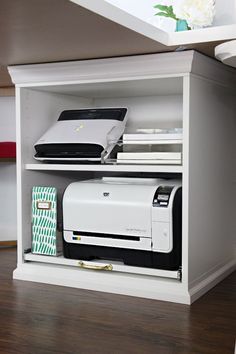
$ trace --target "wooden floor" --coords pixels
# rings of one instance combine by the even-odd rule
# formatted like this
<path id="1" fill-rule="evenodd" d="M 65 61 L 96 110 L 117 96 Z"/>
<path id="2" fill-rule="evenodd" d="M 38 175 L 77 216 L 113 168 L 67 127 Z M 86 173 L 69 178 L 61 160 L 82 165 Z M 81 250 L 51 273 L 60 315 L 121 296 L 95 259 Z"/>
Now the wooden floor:
<path id="1" fill-rule="evenodd" d="M 233 354 L 236 334 L 236 272 L 213 289 L 190 307 L 189 306 L 143 299 L 48 285 L 12 280 L 12 272 L 15 266 L 16 253 L 14 249 L 0 249 L 0 354 L 85 354 L 89 353 L 116 354 L 162 354 L 189 353 L 209 354 L 213 353 L 222 354 Z"/>

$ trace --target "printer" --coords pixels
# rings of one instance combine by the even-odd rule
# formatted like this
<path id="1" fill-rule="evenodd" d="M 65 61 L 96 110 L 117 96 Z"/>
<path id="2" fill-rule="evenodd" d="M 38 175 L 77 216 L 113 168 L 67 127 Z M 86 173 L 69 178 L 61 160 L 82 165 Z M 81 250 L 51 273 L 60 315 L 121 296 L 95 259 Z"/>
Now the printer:
<path id="1" fill-rule="evenodd" d="M 97 162 L 101 162 L 101 155 L 105 159 L 109 154 L 122 135 L 124 131 L 127 118 L 127 108 L 96 108 L 92 109 L 64 110 L 60 115 L 56 123 L 48 129 L 44 135 L 35 143 L 34 147 L 36 151 L 35 159 L 45 162 L 53 162 L 58 163 L 62 162 L 83 163 L 89 162 L 93 163 Z"/>
<path id="2" fill-rule="evenodd" d="M 63 198 L 63 240 L 64 256 L 71 259 L 90 260 L 96 259 L 119 260 L 128 265 L 170 270 L 178 270 L 181 265 L 182 215 L 182 193 L 181 182 L 177 180 L 141 178 L 106 177 L 106 178 L 82 181 L 72 183 L 66 188 Z"/>

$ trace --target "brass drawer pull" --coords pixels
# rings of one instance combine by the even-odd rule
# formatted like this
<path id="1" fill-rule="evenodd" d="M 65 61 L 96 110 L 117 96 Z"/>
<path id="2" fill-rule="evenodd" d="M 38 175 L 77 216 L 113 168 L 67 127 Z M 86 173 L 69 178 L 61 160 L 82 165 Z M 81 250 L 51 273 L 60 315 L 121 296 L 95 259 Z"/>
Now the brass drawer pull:
<path id="1" fill-rule="evenodd" d="M 82 261 L 79 261 L 78 264 L 78 266 L 85 269 L 100 270 L 112 271 L 113 270 L 113 266 L 111 264 L 103 265 L 99 265 L 87 264 Z"/>

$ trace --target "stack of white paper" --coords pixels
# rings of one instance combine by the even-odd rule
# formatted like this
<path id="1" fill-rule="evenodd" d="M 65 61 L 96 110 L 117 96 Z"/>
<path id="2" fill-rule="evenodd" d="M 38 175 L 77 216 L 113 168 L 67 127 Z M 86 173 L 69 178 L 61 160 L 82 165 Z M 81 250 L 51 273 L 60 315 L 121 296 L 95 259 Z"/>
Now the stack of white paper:
<path id="1" fill-rule="evenodd" d="M 182 153 L 178 152 L 118 152 L 117 155 L 117 163 L 124 164 L 181 164 L 182 158 Z"/>
<path id="2" fill-rule="evenodd" d="M 183 136 L 182 132 L 182 128 L 177 128 L 175 129 L 137 129 L 135 133 L 127 133 L 123 135 L 123 143 L 132 144 L 147 144 L 164 143 L 166 142 L 171 143 L 182 143 Z"/>

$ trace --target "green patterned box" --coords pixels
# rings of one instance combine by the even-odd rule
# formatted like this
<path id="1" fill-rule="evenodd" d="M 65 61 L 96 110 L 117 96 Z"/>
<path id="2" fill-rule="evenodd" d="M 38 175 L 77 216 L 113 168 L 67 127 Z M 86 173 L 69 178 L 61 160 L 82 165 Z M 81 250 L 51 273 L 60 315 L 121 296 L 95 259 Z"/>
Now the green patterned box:
<path id="1" fill-rule="evenodd" d="M 56 256 L 61 252 L 61 237 L 58 237 L 57 228 L 57 192 L 56 188 L 52 187 L 46 187 L 36 186 L 32 188 L 32 253 L 39 254 L 47 255 Z"/>

